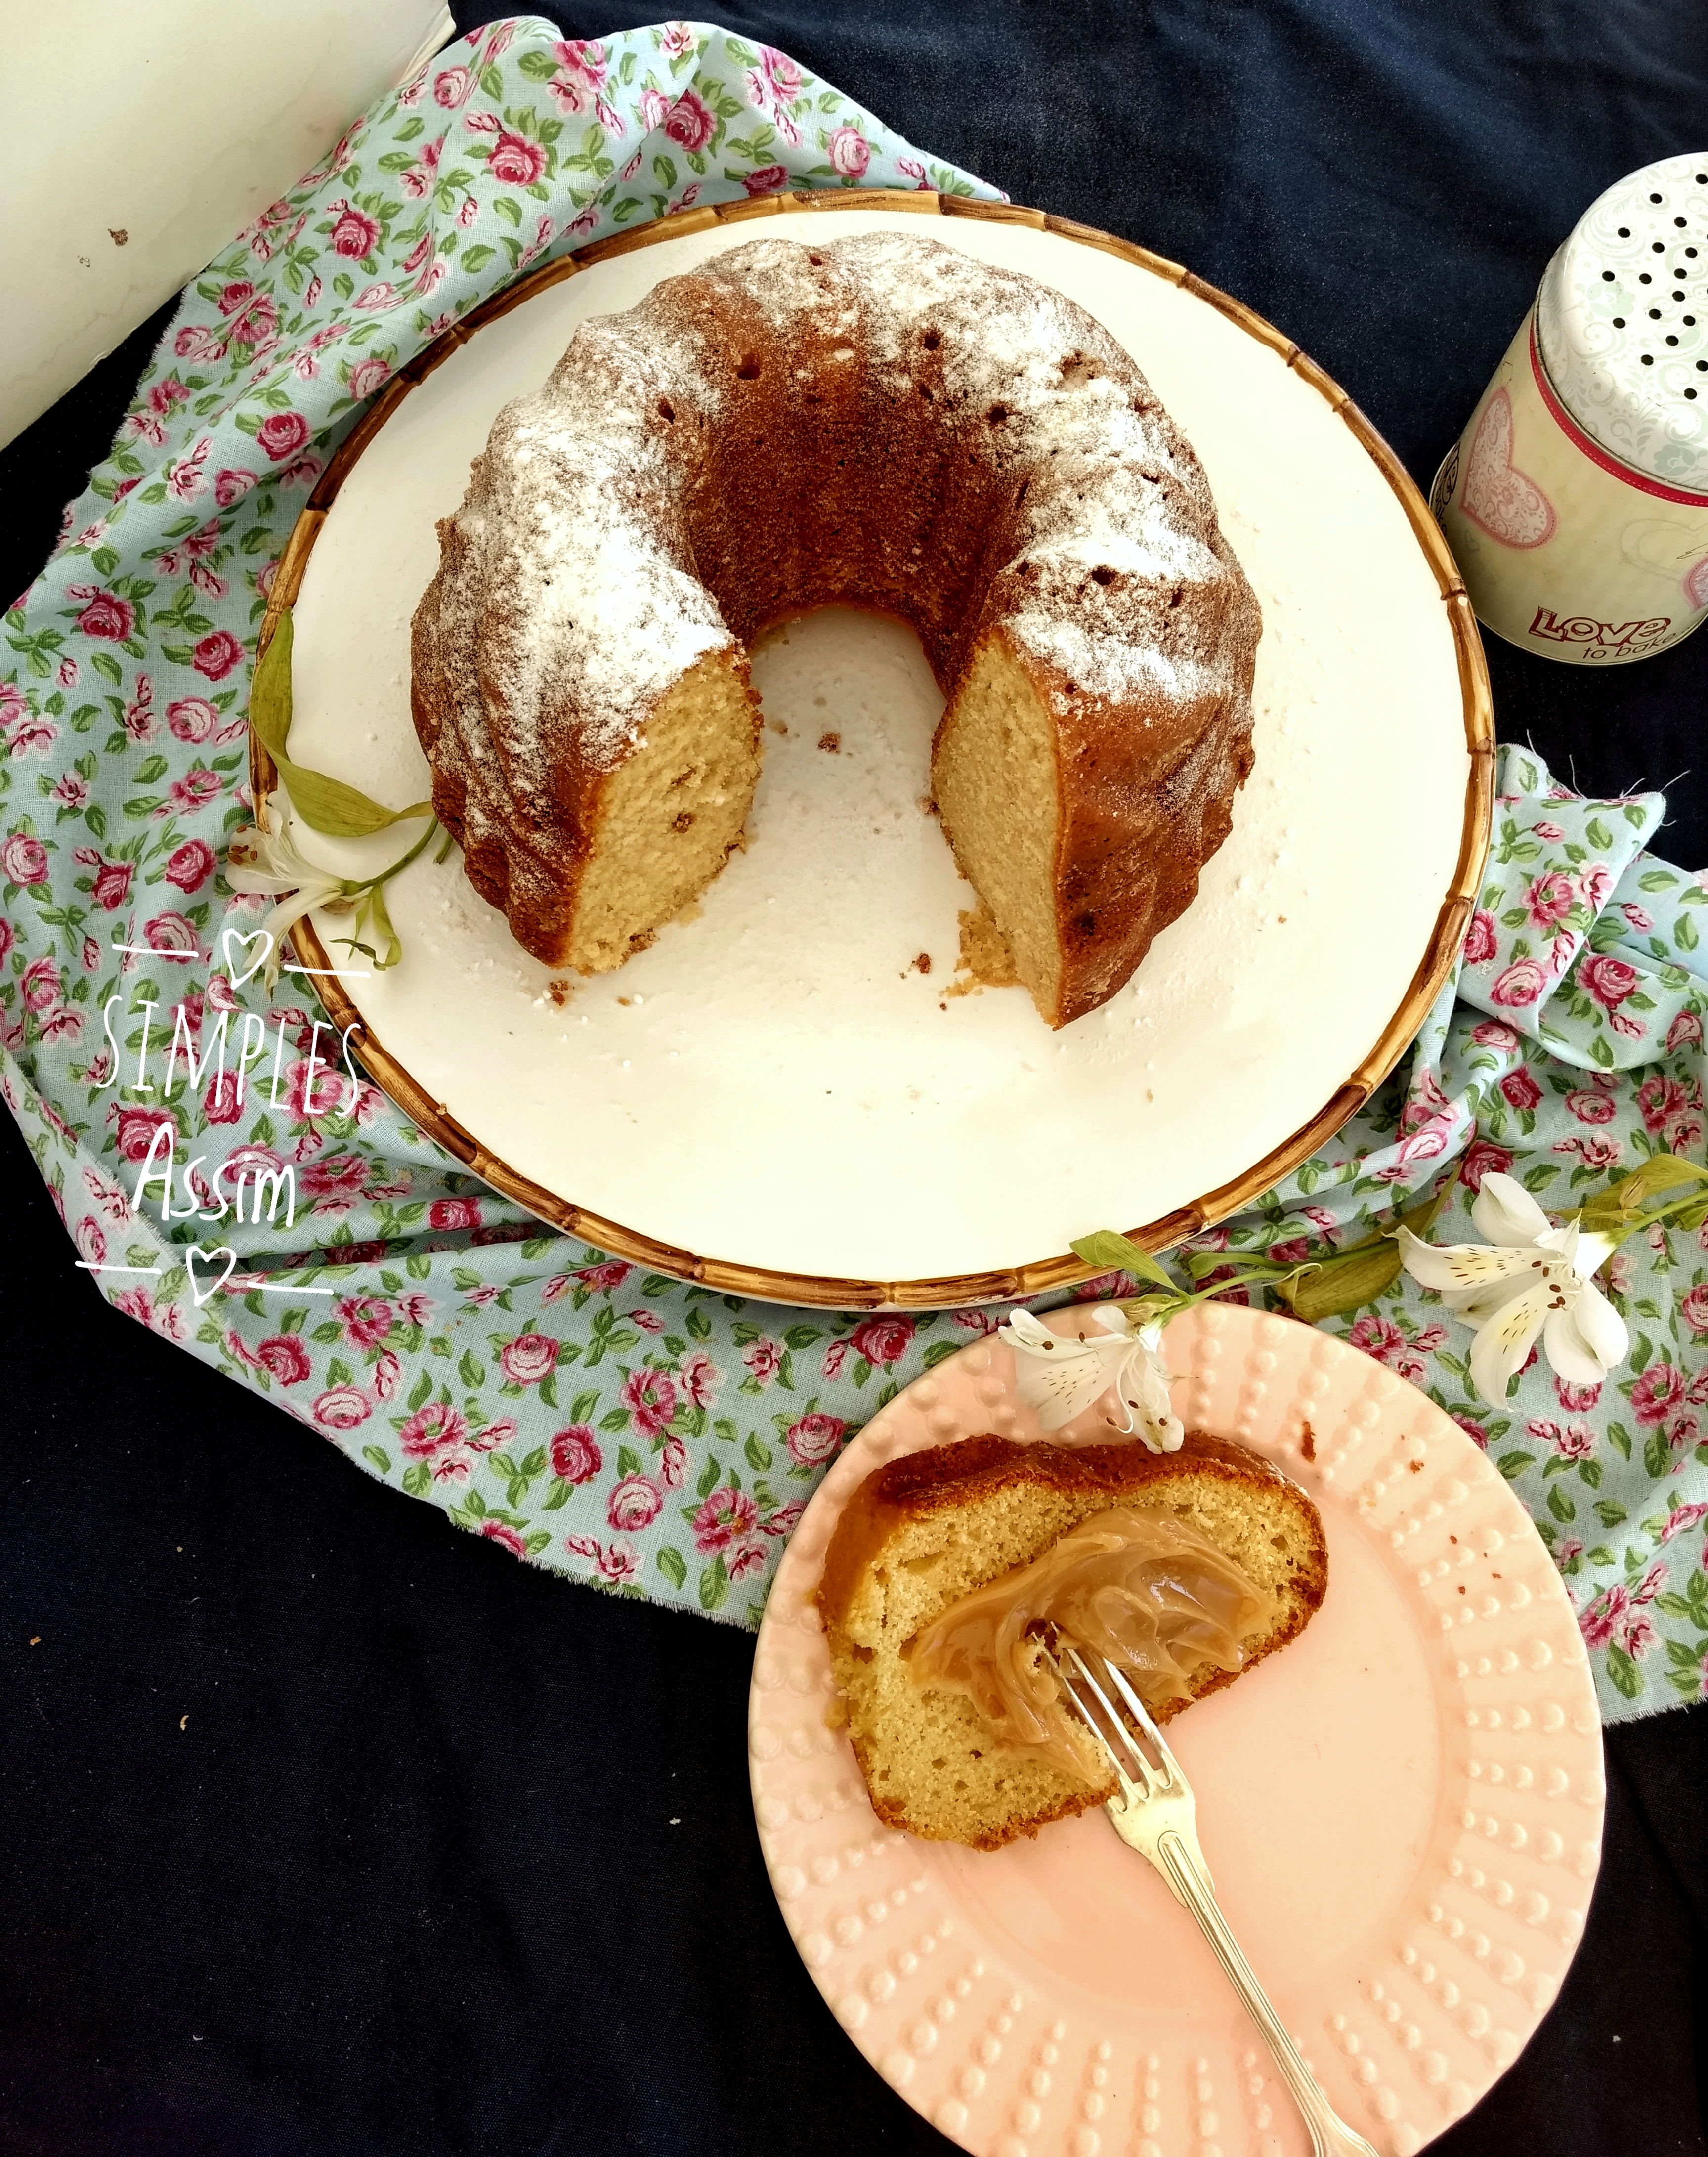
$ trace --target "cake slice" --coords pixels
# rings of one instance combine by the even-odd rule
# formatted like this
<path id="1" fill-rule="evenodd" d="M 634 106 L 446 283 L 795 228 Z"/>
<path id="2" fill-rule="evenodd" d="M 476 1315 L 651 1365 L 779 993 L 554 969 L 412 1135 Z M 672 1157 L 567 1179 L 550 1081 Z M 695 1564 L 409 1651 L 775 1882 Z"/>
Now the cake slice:
<path id="1" fill-rule="evenodd" d="M 1106 1800 L 1116 1787 L 1093 1745 L 1058 1709 L 1053 1742 L 1021 1743 L 1002 1735 L 964 1683 L 919 1681 L 913 1663 L 940 1675 L 955 1660 L 939 1621 L 975 1592 L 1030 1567 L 1078 1529 L 1077 1550 L 1098 1540 L 1083 1524 L 1098 1522 L 1105 1547 L 1148 1521 L 1156 1547 L 1181 1554 L 1161 1568 L 1181 1578 L 1190 1600 L 1194 1573 L 1243 1582 L 1247 1593 L 1210 1598 L 1227 1628 L 1210 1660 L 1183 1651 L 1184 1674 L 1139 1687 L 1160 1722 L 1294 1640 L 1323 1600 L 1328 1577 L 1321 1520 L 1307 1495 L 1262 1457 L 1235 1443 L 1191 1430 L 1178 1451 L 1161 1455 L 1134 1443 L 1068 1448 L 982 1436 L 900 1457 L 875 1471 L 848 1501 L 831 1538 L 817 1597 L 851 1737 L 876 1811 L 887 1824 L 916 1835 L 990 1850 Z M 1022 1691 L 1047 1701 L 1053 1691 L 1037 1640 L 1010 1640 Z"/>

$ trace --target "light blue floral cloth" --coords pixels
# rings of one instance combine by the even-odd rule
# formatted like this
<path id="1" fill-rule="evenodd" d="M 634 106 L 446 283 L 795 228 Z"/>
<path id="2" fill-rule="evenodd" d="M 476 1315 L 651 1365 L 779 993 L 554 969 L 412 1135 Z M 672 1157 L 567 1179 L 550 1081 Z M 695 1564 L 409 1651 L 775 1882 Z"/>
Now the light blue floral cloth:
<path id="1" fill-rule="evenodd" d="M 373 1089 L 312 1068 L 314 1014 L 227 969 L 221 932 L 259 919 L 223 884 L 222 847 L 244 820 L 249 670 L 271 575 L 306 494 L 367 400 L 422 346 L 522 270 L 599 235 L 682 208 L 807 184 L 995 191 L 917 152 L 784 54 L 706 27 L 674 23 L 591 44 L 523 20 L 486 28 L 363 116 L 321 165 L 195 281 L 49 568 L 7 615 L 0 687 L 0 1083 L 85 1261 L 158 1270 L 89 1276 L 124 1311 L 280 1403 L 378 1475 L 526 1558 L 619 1591 L 752 1622 L 784 1538 L 841 1444 L 895 1389 L 1001 1320 L 1000 1311 L 836 1315 L 762 1306 L 649 1274 L 553 1233 L 466 1175 Z M 1462 966 L 1396 1080 L 1284 1187 L 1205 1240 L 1213 1247 L 1307 1256 L 1364 1233 L 1375 1216 L 1454 1163 L 1464 1187 L 1499 1165 L 1557 1210 L 1654 1150 L 1701 1153 L 1701 885 L 1643 852 L 1663 803 L 1574 800 L 1531 757 L 1505 752 L 1494 854 Z M 1657 1233 L 1613 1261 L 1613 1287 L 1637 1343 L 1630 1367 L 1596 1393 L 1558 1387 L 1537 1363 L 1497 1413 L 1468 1393 L 1466 1332 L 1409 1281 L 1340 1331 L 1429 1391 L 1491 1452 L 1530 1507 L 1572 1588 L 1612 1716 L 1699 1697 L 1708 1641 L 1705 1266 L 1698 1238 Z M 301 1207 L 294 1233 L 131 1214 L 131 1192 L 162 1123 L 200 1176 L 293 1168 Z M 280 1102 L 190 1069 L 225 1018 L 234 1042 L 247 1017 L 276 1048 Z M 219 1238 L 252 1269 L 334 1294 L 193 1295 L 184 1246 Z M 1470 1235 L 1457 1202 L 1436 1233 Z"/>

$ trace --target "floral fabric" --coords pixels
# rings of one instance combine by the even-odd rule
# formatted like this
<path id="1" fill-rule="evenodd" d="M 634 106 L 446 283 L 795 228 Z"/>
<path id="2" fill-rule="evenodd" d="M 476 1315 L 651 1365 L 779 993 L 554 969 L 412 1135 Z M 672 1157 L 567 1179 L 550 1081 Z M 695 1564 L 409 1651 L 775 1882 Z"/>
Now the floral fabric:
<path id="1" fill-rule="evenodd" d="M 671 23 L 595 44 L 521 20 L 455 44 L 355 124 L 324 162 L 195 281 L 47 569 L 6 616 L 0 663 L 0 1084 L 85 1262 L 156 1270 L 89 1276 L 118 1308 L 291 1410 L 373 1474 L 528 1560 L 617 1590 L 751 1623 L 785 1538 L 830 1459 L 898 1387 L 1001 1320 L 1000 1310 L 837 1315 L 759 1305 L 648 1274 L 553 1233 L 465 1173 L 372 1087 L 341 1068 L 318 1013 L 234 964 L 223 933 L 260 918 L 224 884 L 224 846 L 246 816 L 247 685 L 271 574 L 306 492 L 368 399 L 423 345 L 516 274 L 591 238 L 681 208 L 800 186 L 894 185 L 995 193 L 915 151 L 782 54 L 702 26 Z M 1644 852 L 1661 801 L 1578 801 L 1530 757 L 1506 751 L 1494 851 L 1462 965 L 1399 1075 L 1285 1187 L 1203 1240 L 1212 1248 L 1307 1257 L 1361 1235 L 1397 1196 L 1458 1176 L 1438 1237 L 1467 1235 L 1460 1208 L 1489 1167 L 1509 1167 L 1556 1212 L 1653 1151 L 1701 1153 L 1702 885 Z M 1610 1716 L 1698 1697 L 1708 1648 L 1708 1259 L 1700 1238 L 1658 1233 L 1613 1261 L 1613 1291 L 1633 1326 L 1633 1362 L 1597 1393 L 1559 1387 L 1536 1364 L 1497 1409 L 1469 1394 L 1466 1332 L 1409 1279 L 1338 1331 L 1430 1392 L 1497 1460 L 1530 1507 L 1575 1597 Z M 295 1227 L 207 1217 L 288 1168 L 296 1180 Z M 186 1266 L 196 1243 L 296 1291 L 219 1290 Z M 173 1217 L 131 1197 L 171 1126 Z M 231 1064 L 258 1040 L 264 1058 L 241 1088 Z"/>

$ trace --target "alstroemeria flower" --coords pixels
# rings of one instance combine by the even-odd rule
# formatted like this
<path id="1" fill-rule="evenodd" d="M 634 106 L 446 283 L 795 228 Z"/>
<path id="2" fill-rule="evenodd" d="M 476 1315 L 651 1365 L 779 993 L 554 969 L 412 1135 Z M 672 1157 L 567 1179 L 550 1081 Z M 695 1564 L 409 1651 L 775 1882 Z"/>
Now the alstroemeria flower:
<path id="1" fill-rule="evenodd" d="M 337 873 L 305 859 L 293 842 L 290 816 L 280 814 L 277 831 L 264 832 L 250 826 L 232 834 L 225 876 L 234 893 L 275 897 L 277 900 L 262 926 L 273 938 L 264 980 L 270 991 L 275 984 L 280 963 L 283 935 L 303 915 L 344 896 L 344 879 Z"/>
<path id="2" fill-rule="evenodd" d="M 1614 1248 L 1603 1235 L 1581 1233 L 1576 1223 L 1556 1227 L 1521 1183 L 1496 1171 L 1485 1175 L 1471 1210 L 1474 1224 L 1488 1243 L 1432 1246 L 1402 1228 L 1397 1233 L 1406 1270 L 1423 1285 L 1439 1291 L 1446 1305 L 1477 1331 L 1469 1364 L 1472 1382 L 1484 1401 L 1498 1405 L 1505 1400 L 1509 1380 L 1523 1367 L 1540 1333 L 1547 1360 L 1560 1377 L 1574 1385 L 1599 1385 L 1628 1352 L 1628 1330 L 1591 1278 Z"/>
<path id="3" fill-rule="evenodd" d="M 1170 1408 L 1169 1374 L 1160 1355 L 1161 1324 L 1151 1324 L 1135 1332 L 1127 1315 L 1115 1305 L 1099 1305 L 1090 1314 L 1109 1330 L 1080 1339 L 1054 1334 L 1031 1313 L 1017 1310 L 997 1335 L 1016 1351 L 1016 1389 L 1023 1403 L 1035 1411 L 1045 1432 L 1057 1431 L 1113 1387 L 1124 1416 L 1119 1428 L 1143 1439 L 1153 1452 L 1176 1451 L 1184 1441 L 1184 1426 Z"/>

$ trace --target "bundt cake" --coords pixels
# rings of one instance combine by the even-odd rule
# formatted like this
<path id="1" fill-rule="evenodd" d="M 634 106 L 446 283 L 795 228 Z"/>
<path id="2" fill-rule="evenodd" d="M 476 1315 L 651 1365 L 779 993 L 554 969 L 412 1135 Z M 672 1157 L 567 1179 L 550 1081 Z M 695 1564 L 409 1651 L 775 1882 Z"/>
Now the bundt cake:
<path id="1" fill-rule="evenodd" d="M 1129 977 L 1158 931 L 1188 906 L 1252 763 L 1250 692 L 1260 618 L 1196 459 L 1125 350 L 1085 311 L 1052 289 L 929 239 L 886 230 L 815 245 L 764 238 L 662 282 L 630 311 L 584 322 L 542 390 L 501 412 L 459 512 L 439 525 L 442 560 L 414 617 L 412 705 L 440 817 L 462 845 L 468 877 L 538 958 L 589 974 L 617 967 L 709 883 L 741 838 L 759 770 L 759 728 L 746 652 L 768 624 L 826 603 L 862 604 L 911 623 L 948 701 L 933 747 L 933 794 L 956 859 L 1002 934 L 1042 1017 L 1058 1027 L 1098 1006 Z"/>
<path id="2" fill-rule="evenodd" d="M 987 1435 L 900 1456 L 875 1470 L 849 1499 L 831 1535 L 817 1598 L 851 1739 L 878 1817 L 913 1834 L 993 1849 L 1114 1795 L 1115 1780 L 1060 1701 L 1037 1632 L 1041 1624 L 1119 1663 L 1160 1723 L 1294 1640 L 1324 1600 L 1329 1566 L 1320 1516 L 1308 1495 L 1257 1453 L 1195 1429 L 1176 1453 L 1155 1454 L 1141 1443 L 1066 1448 Z"/>

